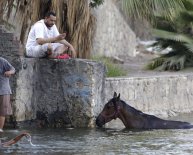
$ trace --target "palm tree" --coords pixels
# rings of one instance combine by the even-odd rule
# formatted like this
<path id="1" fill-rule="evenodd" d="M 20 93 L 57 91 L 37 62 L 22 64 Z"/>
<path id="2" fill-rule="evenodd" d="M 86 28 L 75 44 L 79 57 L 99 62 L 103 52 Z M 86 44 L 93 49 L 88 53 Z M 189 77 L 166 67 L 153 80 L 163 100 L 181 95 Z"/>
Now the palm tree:
<path id="1" fill-rule="evenodd" d="M 184 7 L 184 6 L 183 2 L 187 0 L 122 0 L 122 5 L 127 14 L 135 17 L 136 18 L 144 18 L 151 22 L 156 22 L 154 21 L 155 17 L 155 14 L 163 15 L 170 19 L 172 19 L 175 14 L 179 12 L 178 11 L 183 9 Z"/>
<path id="2" fill-rule="evenodd" d="M 171 49 L 169 53 L 163 54 L 159 57 L 155 59 L 150 63 L 148 64 L 148 68 L 150 69 L 171 70 L 178 70 L 182 69 L 186 67 L 193 66 L 193 13 L 193 2 L 189 0 L 187 0 L 183 2 L 185 9 L 180 11 L 174 18 L 173 16 L 173 21 L 171 21 L 166 18 L 162 16 L 157 16 L 156 18 L 157 22 L 156 27 L 153 31 L 156 37 L 157 42 L 153 45 L 157 50 L 162 51 L 162 50 L 170 48 Z"/>

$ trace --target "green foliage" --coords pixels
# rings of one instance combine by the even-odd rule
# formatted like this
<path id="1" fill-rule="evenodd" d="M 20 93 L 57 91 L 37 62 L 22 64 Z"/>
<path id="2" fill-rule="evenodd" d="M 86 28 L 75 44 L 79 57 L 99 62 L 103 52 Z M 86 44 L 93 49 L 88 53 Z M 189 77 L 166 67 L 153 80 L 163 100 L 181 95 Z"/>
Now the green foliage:
<path id="1" fill-rule="evenodd" d="M 107 77 L 111 77 L 126 76 L 127 74 L 127 72 L 119 66 L 118 65 L 113 63 L 113 62 L 110 58 L 106 57 L 98 56 L 96 56 L 92 58 L 92 60 L 96 60 L 95 61 L 103 63 L 106 67 L 107 71 Z"/>
<path id="2" fill-rule="evenodd" d="M 103 4 L 104 0 L 91 0 L 90 5 L 93 9 L 94 8 L 98 7 L 98 6 Z"/>
<path id="3" fill-rule="evenodd" d="M 184 7 L 183 1 L 187 1 L 185 0 L 121 0 L 124 9 L 131 17 L 131 15 L 135 18 L 144 18 L 153 23 L 156 21 L 154 21 L 155 17 L 155 14 L 158 14 L 163 16 L 169 19 L 172 19 L 175 14 L 179 12 L 178 11 L 183 9 Z"/>
<path id="4" fill-rule="evenodd" d="M 153 32 L 156 37 L 157 42 L 151 46 L 154 46 L 156 50 L 161 51 L 170 48 L 171 50 L 170 52 L 166 54 L 162 54 L 160 57 L 153 60 L 147 66 L 148 69 L 170 70 L 180 70 L 186 67 L 193 66 L 193 22 L 192 24 L 193 18 L 193 2 L 188 0 L 183 0 L 185 8 L 184 10 L 179 11 L 179 13 L 174 16 L 172 21 L 167 18 L 162 16 L 158 16 L 156 17 L 157 23 Z M 186 4 L 188 3 L 189 5 Z M 191 8 L 189 7 L 192 6 Z"/>
<path id="5" fill-rule="evenodd" d="M 146 68 L 152 70 L 154 69 L 159 70 L 170 70 L 177 71 L 183 69 L 184 69 L 184 65 L 186 60 L 186 56 L 185 55 L 183 56 L 177 56 L 167 57 L 161 56 L 163 57 L 156 58 L 153 60 L 152 61 L 152 62 L 147 65 Z"/>

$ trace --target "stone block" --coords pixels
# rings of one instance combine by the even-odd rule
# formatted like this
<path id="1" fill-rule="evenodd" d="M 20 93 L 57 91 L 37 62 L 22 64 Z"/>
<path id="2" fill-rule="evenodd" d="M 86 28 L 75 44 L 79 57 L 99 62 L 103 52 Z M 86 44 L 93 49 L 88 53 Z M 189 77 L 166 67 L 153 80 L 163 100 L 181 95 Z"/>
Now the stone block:
<path id="1" fill-rule="evenodd" d="M 14 114 L 16 121 L 20 124 L 26 125 L 30 121 L 34 121 L 36 127 L 40 126 L 47 127 L 67 127 L 71 126 L 76 127 L 95 127 L 95 119 L 96 115 L 100 112 L 99 106 L 102 102 L 103 98 L 105 68 L 103 64 L 92 61 L 80 59 L 61 60 L 55 59 L 42 59 L 28 58 L 24 58 L 20 61 L 22 66 L 18 73 L 17 80 L 17 86 L 15 92 L 15 96 L 14 107 L 15 111 Z"/>

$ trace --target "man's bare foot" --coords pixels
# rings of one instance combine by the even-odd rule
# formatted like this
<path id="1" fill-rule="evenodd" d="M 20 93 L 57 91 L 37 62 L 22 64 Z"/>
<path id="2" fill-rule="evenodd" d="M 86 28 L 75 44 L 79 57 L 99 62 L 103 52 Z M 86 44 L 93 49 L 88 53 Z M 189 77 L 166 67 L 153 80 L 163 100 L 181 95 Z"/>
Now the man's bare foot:
<path id="1" fill-rule="evenodd" d="M 51 44 L 48 44 L 47 51 L 46 53 L 49 58 L 50 54 L 51 56 L 53 52 L 52 45 Z"/>
<path id="2" fill-rule="evenodd" d="M 57 58 L 56 57 L 55 51 L 54 53 L 52 47 L 52 46 L 53 45 L 49 44 L 47 50 L 47 57 L 51 59 Z"/>

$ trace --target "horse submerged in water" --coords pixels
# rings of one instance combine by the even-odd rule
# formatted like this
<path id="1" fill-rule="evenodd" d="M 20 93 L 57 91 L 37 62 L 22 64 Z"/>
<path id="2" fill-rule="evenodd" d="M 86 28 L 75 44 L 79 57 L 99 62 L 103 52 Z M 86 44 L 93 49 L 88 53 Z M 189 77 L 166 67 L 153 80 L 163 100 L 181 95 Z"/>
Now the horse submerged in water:
<path id="1" fill-rule="evenodd" d="M 113 98 L 108 101 L 108 103 L 106 103 L 102 111 L 99 115 L 96 120 L 96 125 L 100 127 L 102 127 L 105 123 L 109 122 L 113 119 L 119 118 L 122 121 L 126 128 L 133 129 L 188 129 L 193 128 L 193 125 L 187 122 L 176 121 L 168 120 L 161 119 L 155 116 L 146 114 L 130 106 L 120 99 L 120 93 L 117 97 L 117 93 L 115 91 Z"/>

